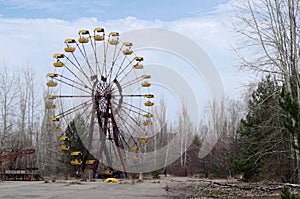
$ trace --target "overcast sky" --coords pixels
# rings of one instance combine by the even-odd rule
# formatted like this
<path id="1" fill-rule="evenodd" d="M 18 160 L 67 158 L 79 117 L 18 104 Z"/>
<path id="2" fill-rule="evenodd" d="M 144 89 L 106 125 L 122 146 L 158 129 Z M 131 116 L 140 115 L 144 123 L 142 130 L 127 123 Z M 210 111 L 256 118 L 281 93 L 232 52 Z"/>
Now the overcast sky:
<path id="1" fill-rule="evenodd" d="M 172 0 L 173 1 L 167 0 L 163 1 L 159 0 L 144 1 L 138 0 L 130 0 L 126 1 L 120 0 L 90 0 L 86 1 L 78 0 L 68 0 L 64 1 L 58 0 L 47 1 L 43 0 L 0 0 L 1 5 L 0 12 L 3 18 L 36 18 L 34 19 L 42 18 L 54 18 L 71 21 L 84 17 L 90 18 L 91 17 L 104 21 L 121 19 L 129 16 L 144 20 L 151 20 L 172 21 L 190 17 L 197 17 L 215 10 L 219 5 L 228 3 L 228 0 L 190 0 L 186 1 Z"/>
<path id="2" fill-rule="evenodd" d="M 245 79 L 245 73 L 238 72 L 237 65 L 234 54 L 231 49 L 231 46 L 234 42 L 233 32 L 231 28 L 233 17 L 232 5 L 237 0 L 189 0 L 185 1 L 181 0 L 126 0 L 64 0 L 66 1 L 56 0 L 47 1 L 41 0 L 0 0 L 0 67 L 7 66 L 11 69 L 18 69 L 25 66 L 29 66 L 33 68 L 37 74 L 37 78 L 45 78 L 45 74 L 52 68 L 52 56 L 54 53 L 61 52 L 64 46 L 63 39 L 77 37 L 78 30 L 83 29 L 87 29 L 92 30 L 96 27 L 103 27 L 109 31 L 113 31 L 124 32 L 141 28 L 159 28 L 174 31 L 183 35 L 195 42 L 205 51 L 215 65 L 223 81 L 225 89 L 225 93 L 231 97 L 236 97 L 240 95 L 242 81 Z"/>

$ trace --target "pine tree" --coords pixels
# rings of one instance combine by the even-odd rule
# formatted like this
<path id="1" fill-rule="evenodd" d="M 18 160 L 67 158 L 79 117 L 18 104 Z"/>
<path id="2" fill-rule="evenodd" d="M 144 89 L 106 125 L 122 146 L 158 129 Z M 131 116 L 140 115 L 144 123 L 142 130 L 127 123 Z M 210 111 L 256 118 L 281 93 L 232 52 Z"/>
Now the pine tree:
<path id="1" fill-rule="evenodd" d="M 294 161 L 293 164 L 294 168 L 300 167 L 299 166 L 299 162 L 296 161 L 300 158 L 296 156 L 299 154 L 300 146 L 300 107 L 299 102 L 292 97 L 291 93 L 287 91 L 285 87 L 283 87 L 281 92 L 280 95 L 280 105 L 285 112 L 285 117 L 283 123 L 284 125 L 288 130 L 290 134 L 290 142 L 292 147 L 291 152 L 293 152 L 293 157 Z M 293 181 L 298 183 L 299 179 L 299 174 L 297 173 L 298 169 L 292 169 L 296 172 L 292 174 L 294 177 Z"/>
<path id="2" fill-rule="evenodd" d="M 71 165 L 70 163 L 73 158 L 70 154 L 70 153 L 74 151 L 78 151 L 82 152 L 82 155 L 84 153 L 86 149 L 84 145 L 82 140 L 83 136 L 80 134 L 82 134 L 86 131 L 86 127 L 84 123 L 84 121 L 80 115 L 76 115 L 74 119 L 70 122 L 65 131 L 65 135 L 68 137 L 68 141 L 64 141 L 66 145 L 70 147 L 68 151 L 63 152 L 61 155 L 61 161 L 65 166 L 67 168 L 66 171 L 69 174 L 73 175 L 78 171 L 81 169 L 81 165 L 77 166 Z M 88 159 L 94 159 L 94 157 L 93 156 L 89 154 Z"/>
<path id="3" fill-rule="evenodd" d="M 238 156 L 232 159 L 233 166 L 235 171 L 243 173 L 245 180 L 259 180 L 262 178 L 277 180 L 289 181 L 291 177 L 291 170 L 289 166 L 290 161 L 289 138 L 286 128 L 282 128 L 282 122 L 284 119 L 284 115 L 282 110 L 279 105 L 279 96 L 281 87 L 271 80 L 270 76 L 268 76 L 259 81 L 257 88 L 252 93 L 251 97 L 248 102 L 248 113 L 245 118 L 240 121 L 239 136 L 240 148 Z"/>

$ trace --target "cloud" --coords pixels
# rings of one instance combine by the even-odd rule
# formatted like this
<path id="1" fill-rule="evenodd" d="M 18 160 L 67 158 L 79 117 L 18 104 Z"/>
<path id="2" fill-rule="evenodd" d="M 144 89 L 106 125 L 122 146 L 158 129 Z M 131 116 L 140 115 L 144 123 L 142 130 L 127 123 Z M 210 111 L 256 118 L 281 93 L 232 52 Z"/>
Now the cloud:
<path id="1" fill-rule="evenodd" d="M 96 27 L 103 27 L 108 31 L 116 31 L 121 33 L 127 31 L 136 29 L 153 27 L 171 30 L 178 32 L 188 37 L 198 43 L 205 50 L 217 67 L 225 83 L 225 86 L 228 92 L 233 93 L 232 95 L 238 95 L 239 90 L 233 91 L 234 84 L 237 84 L 237 70 L 232 67 L 233 63 L 232 61 L 234 56 L 230 49 L 230 42 L 233 40 L 231 31 L 228 25 L 228 20 L 231 20 L 229 15 L 223 12 L 229 12 L 229 4 L 224 4 L 218 7 L 218 14 L 206 16 L 202 16 L 177 20 L 169 22 L 158 20 L 142 20 L 135 17 L 128 17 L 116 20 L 112 20 L 102 21 L 97 18 L 81 18 L 73 20 L 63 20 L 51 18 L 32 19 L 18 18 L 0 18 L 0 42 L 5 48 L 0 48 L 0 63 L 6 62 L 12 68 L 21 67 L 29 65 L 36 69 L 37 73 L 43 76 L 52 69 L 52 55 L 55 53 L 63 52 L 65 38 L 78 38 L 78 30 L 83 29 L 87 29 L 92 30 Z M 12 0 L 7 3 L 17 6 L 25 6 L 35 8 L 33 4 L 37 2 L 32 0 L 24 1 L 20 4 Z M 42 3 L 39 8 L 50 6 L 50 4 Z M 230 5 L 233 2 L 229 1 Z"/>

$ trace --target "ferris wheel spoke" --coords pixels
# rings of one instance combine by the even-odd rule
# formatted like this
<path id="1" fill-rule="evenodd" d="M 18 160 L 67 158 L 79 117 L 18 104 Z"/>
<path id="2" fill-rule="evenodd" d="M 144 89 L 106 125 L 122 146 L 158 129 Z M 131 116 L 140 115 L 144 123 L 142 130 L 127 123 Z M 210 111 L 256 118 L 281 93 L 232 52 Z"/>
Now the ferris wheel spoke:
<path id="1" fill-rule="evenodd" d="M 124 124 L 120 127 L 125 128 L 127 129 L 125 130 L 129 130 L 128 127 L 131 127 L 129 128 L 134 129 L 133 125 L 129 122 L 127 121 L 129 121 L 128 118 L 127 119 L 122 116 L 124 114 L 126 117 L 129 115 L 125 112 L 124 111 L 125 110 L 121 110 L 121 114 L 118 115 L 118 120 L 120 120 L 120 123 Z M 131 115 L 129 119 L 132 119 L 130 120 L 134 121 L 135 124 L 139 124 L 138 123 Z M 130 132 L 132 131 L 128 131 L 126 132 Z M 122 113 L 123 111 L 123 114 Z"/>
<path id="2" fill-rule="evenodd" d="M 82 91 L 86 93 L 91 93 L 89 92 L 88 91 L 83 89 L 80 87 L 73 85 L 73 84 L 62 81 L 60 82 L 62 82 L 66 85 L 67 85 L 72 88 L 75 88 Z"/>
<path id="3" fill-rule="evenodd" d="M 128 84 L 131 85 L 138 82 L 139 80 L 139 78 L 134 79 L 129 81 L 130 82 L 122 83 L 120 80 L 120 83 L 116 77 L 115 76 L 114 82 L 117 84 L 113 85 L 112 89 L 115 89 L 117 85 L 118 89 L 119 89 L 119 86 L 121 82 L 122 84 L 122 88 L 126 88 L 127 85 L 128 87 Z"/>
<path id="4" fill-rule="evenodd" d="M 89 98 L 92 96 L 90 95 L 53 95 L 53 97 L 58 98 Z"/>
<path id="5" fill-rule="evenodd" d="M 112 95 L 112 97 L 133 97 L 137 98 L 137 97 L 141 98 L 139 97 L 143 97 L 146 95 L 144 94 L 129 94 L 131 95 L 127 94 L 124 94 L 120 95 Z"/>
<path id="6" fill-rule="evenodd" d="M 123 112 L 133 120 L 131 121 L 134 121 L 136 126 L 132 125 L 128 122 L 128 119 L 126 119 L 121 116 L 120 115 L 121 120 L 122 120 L 126 123 L 126 127 L 124 127 L 128 130 L 127 132 L 135 132 L 139 133 L 136 131 L 140 130 L 142 132 L 147 132 L 147 130 L 144 126 L 143 128 L 138 121 L 130 116 L 131 115 L 127 115 L 127 112 Z M 138 143 L 137 138 L 139 135 L 132 136 L 134 135 L 131 133 L 129 135 L 131 140 L 134 142 L 134 145 L 129 148 L 136 146 L 138 149 L 139 147 Z M 150 148 L 148 149 L 153 150 L 153 147 L 149 146 Z M 140 129 L 137 130 L 137 125 Z M 128 127 L 128 126 L 131 128 L 130 130 Z M 130 140 L 126 141 L 129 142 L 129 141 Z"/>
<path id="7" fill-rule="evenodd" d="M 115 45 L 113 58 L 112 61 L 112 67 L 116 62 L 118 58 L 119 58 L 122 51 L 123 44 L 120 48 L 117 48 L 117 45 Z"/>
<path id="8" fill-rule="evenodd" d="M 107 75 L 107 67 L 106 63 L 107 65 L 107 60 L 108 50 L 109 42 L 106 42 L 104 41 L 103 49 L 104 53 L 103 65 L 103 69 L 102 72 L 104 72 L 100 75 L 106 77 Z"/>
<path id="9" fill-rule="evenodd" d="M 77 76 L 66 64 L 65 67 L 72 75 L 72 77 L 76 77 L 74 78 L 83 84 L 81 85 L 85 85 L 86 86 L 82 79 Z M 74 66 L 77 68 L 77 67 L 75 64 Z M 74 64 L 72 63 L 71 63 L 72 65 Z"/>
<path id="10" fill-rule="evenodd" d="M 126 140 L 126 139 L 121 132 L 120 134 L 119 132 L 119 137 L 118 135 L 120 143 L 122 143 L 123 147 L 123 149 L 125 149 L 124 146 L 123 142 L 124 142 L 127 148 L 127 150 L 130 146 L 128 142 L 128 140 Z"/>
<path id="11" fill-rule="evenodd" d="M 127 142 L 124 140 L 126 139 L 122 139 L 118 126 L 117 126 L 115 121 L 112 122 L 113 135 L 113 139 L 117 148 L 122 149 L 124 149 L 124 145 L 122 141 L 122 140 L 125 141 L 124 143 L 128 146 Z"/>
<path id="12" fill-rule="evenodd" d="M 81 88 L 83 88 L 88 89 L 91 93 L 92 89 L 87 86 L 87 85 L 80 82 L 78 82 L 75 80 L 62 75 L 57 75 L 59 76 L 64 79 L 64 80 L 57 78 L 55 78 L 56 80 L 76 88 L 85 92 L 89 93 L 89 92 Z"/>
<path id="13" fill-rule="evenodd" d="M 112 79 L 112 74 L 113 70 L 116 66 L 116 62 L 119 57 L 121 52 L 122 52 L 122 48 L 118 48 L 120 49 L 118 51 L 117 48 L 118 50 L 117 45 L 115 45 L 114 50 L 113 56 L 110 69 L 109 70 L 108 77 L 109 75 L 110 79 L 109 81 L 113 80 Z"/>
<path id="14" fill-rule="evenodd" d="M 79 45 L 76 41 L 76 44 L 81 54 L 84 59 L 85 63 L 87 64 L 90 71 L 91 76 L 94 76 L 95 74 L 95 73 L 92 68 L 89 62 L 85 47 L 85 44 L 83 43 L 81 43 L 82 48 L 81 49 Z"/>
<path id="15" fill-rule="evenodd" d="M 86 120 L 86 121 L 90 120 L 90 121 L 87 134 L 87 147 L 86 147 L 89 151 L 91 148 L 91 146 L 93 138 L 93 134 L 95 123 L 94 118 L 95 120 L 93 107 L 92 105 L 92 111 L 91 109 L 87 115 Z M 87 109 L 86 109 L 80 114 L 84 114 L 84 113 L 89 110 Z"/>
<path id="16" fill-rule="evenodd" d="M 137 131 L 136 126 L 133 126 L 133 124 L 129 123 L 127 119 L 126 119 L 120 115 L 119 114 L 118 120 L 119 118 L 124 125 L 121 127 L 126 129 L 126 132 L 129 132 L 129 134 L 130 137 L 134 143 L 134 145 L 138 146 L 137 145 L 137 141 L 134 138 L 133 133 L 130 133 L 131 132 L 135 132 Z M 134 119 L 134 118 L 130 116 L 132 120 L 133 122 L 134 120 L 135 125 L 139 125 L 139 122 Z M 145 131 L 145 129 L 141 128 L 141 130 Z M 128 116 L 126 113 L 125 114 Z"/>
<path id="17" fill-rule="evenodd" d="M 56 115 L 55 117 L 60 118 L 60 117 L 64 117 L 73 113 L 76 111 L 77 111 L 83 108 L 83 107 L 87 107 L 91 105 L 93 103 L 89 101 L 86 101 L 78 105 L 64 111 Z"/>
<path id="18" fill-rule="evenodd" d="M 124 73 L 124 75 L 121 79 L 120 82 L 121 82 L 126 78 L 136 69 L 142 69 L 143 67 L 144 66 L 139 63 L 143 61 L 143 57 L 137 57 L 139 56 L 135 57 L 130 61 L 130 62 L 128 66 L 132 66 L 132 64 L 135 60 L 136 62 L 136 64 L 126 72 L 127 71 L 123 70 L 122 71 L 121 75 L 122 74 Z M 118 77 L 117 75 L 116 78 Z"/>
<path id="19" fill-rule="evenodd" d="M 120 82 L 122 83 L 122 88 L 124 89 L 138 83 L 139 81 L 140 83 L 140 78 L 136 78 L 136 79 L 131 80 L 125 83 Z"/>
<path id="20" fill-rule="evenodd" d="M 125 116 L 129 118 L 125 119 L 127 118 L 124 118 L 126 123 L 126 120 L 129 124 L 130 122 L 133 123 L 129 125 L 135 125 L 136 127 L 143 128 L 141 120 L 142 116 L 143 115 L 139 114 L 138 115 L 137 117 L 133 117 L 131 114 L 133 113 L 129 114 L 130 112 L 124 110 L 126 109 L 122 109 L 121 112 L 123 112 L 124 115 L 127 115 Z M 121 119 L 123 116 L 120 116 Z M 132 112 L 134 112 L 133 110 Z M 133 129 L 133 126 L 132 127 Z"/>
<path id="21" fill-rule="evenodd" d="M 91 42 L 92 49 L 95 60 L 96 75 L 97 74 L 99 74 L 97 73 L 101 74 L 100 68 L 98 60 L 97 51 L 97 47 L 96 43 L 97 44 L 96 40 L 93 40 L 93 42 Z"/>
<path id="22" fill-rule="evenodd" d="M 141 114 L 139 115 L 150 113 L 144 109 L 139 107 L 126 102 L 124 102 L 124 106 L 122 106 L 123 109 L 127 109 L 127 111 L 132 111 L 138 114 Z"/>
<path id="23" fill-rule="evenodd" d="M 119 129 L 115 120 L 113 107 L 109 99 L 107 105 L 107 110 L 106 115 L 107 115 L 105 119 L 109 117 L 107 116 L 110 115 L 111 123 L 112 127 L 113 139 L 117 148 L 123 148 L 122 142 L 121 144 L 119 138 L 120 131 L 119 133 Z M 110 110 L 110 114 L 109 113 Z M 121 159 L 121 156 L 120 157 Z"/>
<path id="24" fill-rule="evenodd" d="M 86 73 L 77 59 L 73 52 L 72 51 L 72 56 L 77 64 L 76 64 L 68 57 L 65 58 L 77 69 L 80 73 L 81 74 L 88 80 L 90 80 L 90 76 L 89 78 Z M 91 86 L 92 85 L 90 81 L 87 82 L 90 82 Z"/>
<path id="25" fill-rule="evenodd" d="M 125 67 L 124 66 L 125 61 L 128 59 L 126 56 L 124 56 L 120 64 L 116 73 L 115 78 L 119 78 L 118 77 L 120 73 L 120 72 L 123 68 L 125 68 L 125 70 L 130 64 L 129 62 L 126 66 L 125 64 Z"/>
<path id="26" fill-rule="evenodd" d="M 90 127 L 90 126 L 94 126 L 93 122 L 92 124 L 92 120 L 94 117 L 94 112 L 96 112 L 92 109 L 89 108 L 93 105 L 89 105 L 91 106 L 87 106 L 80 111 L 77 111 L 80 113 L 77 113 L 83 116 L 84 115 L 87 117 L 83 117 L 83 119 L 85 122 L 85 123 L 89 124 L 89 129 Z M 91 132 L 86 132 L 86 135 L 84 136 L 89 136 L 89 133 Z M 90 123 L 89 121 L 90 118 Z"/>
<path id="27" fill-rule="evenodd" d="M 105 108 L 106 110 L 104 114 L 104 121 L 102 129 L 103 128 L 104 135 L 105 134 L 107 136 L 108 129 L 108 125 L 109 113 L 109 103 L 107 103 Z M 98 108 L 97 111 L 99 110 Z M 99 115 L 100 117 L 100 114 Z"/>
<path id="28" fill-rule="evenodd" d="M 126 111 L 123 109 L 119 110 L 123 112 L 123 114 L 124 114 L 136 125 L 138 126 L 136 127 L 139 127 L 145 130 L 144 127 L 141 126 L 140 121 L 135 118 L 130 114 L 129 114 L 127 110 Z M 121 118 L 125 120 L 122 120 L 126 122 L 127 120 L 127 125 L 131 126 L 131 124 L 129 124 L 128 120 L 119 115 L 120 119 Z M 135 113 L 139 114 L 140 117 L 141 115 L 141 114 L 137 112 Z M 133 125 L 132 128 L 134 129 Z"/>
<path id="29" fill-rule="evenodd" d="M 114 139 L 118 139 L 120 140 L 115 140 L 117 146 L 122 148 L 123 149 L 124 149 L 124 145 L 122 143 L 122 139 L 123 141 L 127 147 L 128 149 L 129 147 L 129 145 L 122 132 L 117 124 L 115 117 L 114 103 L 111 100 L 109 103 L 110 106 L 109 106 L 111 110 L 111 114 L 113 129 L 113 135 Z"/>
<path id="30" fill-rule="evenodd" d="M 120 78 L 118 77 L 122 75 L 123 76 L 121 80 L 121 81 L 128 76 L 128 74 L 132 72 L 133 70 L 133 68 L 132 68 L 128 70 L 128 68 L 131 66 L 132 66 L 132 64 L 134 60 L 135 59 L 131 60 L 130 59 L 129 63 L 125 66 L 119 69 L 115 77 L 116 78 Z M 127 70 L 129 71 L 127 73 L 126 70 Z"/>
<path id="31" fill-rule="evenodd" d="M 93 122 L 87 123 L 89 122 L 88 119 L 89 121 L 89 116 L 91 116 L 91 120 L 94 116 L 94 110 L 90 110 L 90 108 L 91 107 L 87 106 L 80 111 L 80 112 L 78 111 L 81 116 L 86 115 L 86 119 L 83 120 L 88 124 L 92 126 L 93 126 L 95 125 L 91 123 Z M 87 132 L 88 137 L 89 136 L 90 136 L 89 134 L 91 133 L 89 132 Z"/>

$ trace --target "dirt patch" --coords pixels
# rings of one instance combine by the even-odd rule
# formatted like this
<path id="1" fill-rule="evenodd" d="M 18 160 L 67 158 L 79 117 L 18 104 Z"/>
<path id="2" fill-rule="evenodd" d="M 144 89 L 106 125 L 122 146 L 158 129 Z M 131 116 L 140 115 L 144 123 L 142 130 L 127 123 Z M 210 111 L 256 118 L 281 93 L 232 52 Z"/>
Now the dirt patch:
<path id="1" fill-rule="evenodd" d="M 188 179 L 184 180 L 180 179 L 170 179 L 170 183 L 169 183 L 167 188 L 171 195 L 175 198 L 199 198 L 203 199 L 210 198 L 244 199 L 280 199 L 280 193 L 284 185 L 285 186 L 289 186 L 290 190 L 296 193 L 300 193 L 300 185 L 289 184 L 277 183 L 249 183 L 239 182 L 235 180 L 227 181 L 229 180 L 222 180 L 200 179 Z"/>

